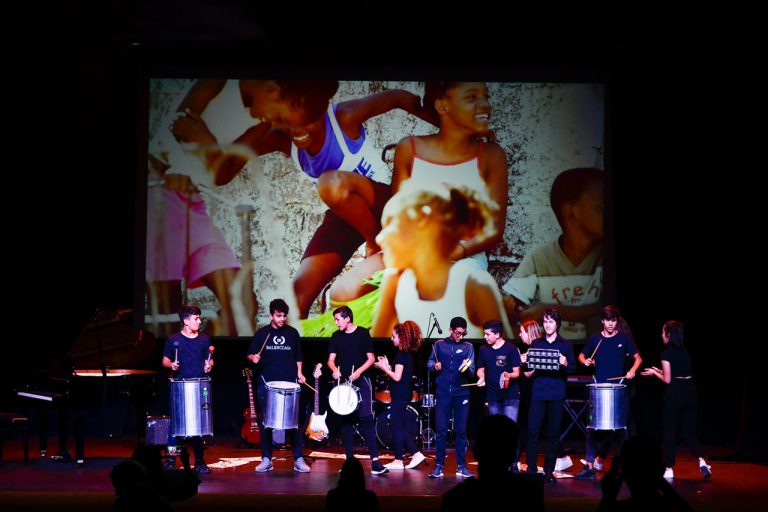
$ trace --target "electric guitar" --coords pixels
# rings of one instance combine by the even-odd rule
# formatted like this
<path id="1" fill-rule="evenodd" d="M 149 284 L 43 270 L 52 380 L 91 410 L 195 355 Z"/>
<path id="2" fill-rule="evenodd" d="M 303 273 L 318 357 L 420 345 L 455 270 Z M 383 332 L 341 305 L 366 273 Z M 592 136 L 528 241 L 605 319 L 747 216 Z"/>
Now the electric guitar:
<path id="1" fill-rule="evenodd" d="M 254 400 L 252 381 L 252 371 L 250 368 L 246 368 L 242 371 L 247 381 L 249 399 L 249 407 L 245 409 L 244 414 L 245 421 L 244 421 L 241 432 L 241 436 L 248 444 L 256 444 L 260 443 L 260 434 Z"/>
<path id="2" fill-rule="evenodd" d="M 305 432 L 308 438 L 315 441 L 321 441 L 327 438 L 330 433 L 325 421 L 327 415 L 327 411 L 321 415 L 319 413 L 319 397 L 318 393 L 319 387 L 319 381 L 321 374 L 321 364 L 318 362 L 313 373 L 315 381 L 314 409 Z"/>

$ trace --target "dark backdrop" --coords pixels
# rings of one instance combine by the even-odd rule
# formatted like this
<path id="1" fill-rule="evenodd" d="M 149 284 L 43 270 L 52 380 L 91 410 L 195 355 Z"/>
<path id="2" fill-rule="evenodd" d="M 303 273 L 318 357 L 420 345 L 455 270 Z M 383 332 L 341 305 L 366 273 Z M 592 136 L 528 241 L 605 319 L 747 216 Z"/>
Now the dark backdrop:
<path id="1" fill-rule="evenodd" d="M 444 7 L 419 13 L 386 8 L 364 24 L 339 2 L 332 15 L 316 6 L 288 15 L 277 7 L 258 8 L 241 1 L 222 8 L 197 0 L 178 12 L 159 4 L 118 2 L 105 10 L 88 13 L 57 7 L 42 13 L 12 15 L 3 41 L 5 60 L 5 201 L 5 336 L 9 366 L 3 377 L 3 402 L 25 369 L 43 363 L 47 354 L 73 342 L 96 307 L 129 307 L 133 304 L 136 162 L 139 146 L 136 132 L 141 68 L 170 62 L 224 65 L 280 65 L 283 59 L 336 64 L 341 45 L 354 45 L 362 56 L 343 64 L 354 68 L 455 66 L 488 69 L 596 69 L 607 73 L 611 81 L 609 101 L 613 153 L 607 156 L 614 171 L 616 302 L 631 324 L 646 361 L 658 362 L 660 325 L 668 318 L 683 320 L 702 395 L 702 441 L 748 452 L 764 449 L 758 437 L 762 419 L 761 345 L 763 307 L 760 262 L 764 261 L 762 198 L 758 172 L 765 101 L 756 72 L 766 58 L 758 17 L 746 12 L 679 10 L 675 8 L 610 11 L 571 7 L 559 12 L 498 6 L 493 2 L 477 2 L 471 17 Z M 642 427 L 655 429 L 659 386 L 645 381 L 638 391 L 647 410 Z"/>

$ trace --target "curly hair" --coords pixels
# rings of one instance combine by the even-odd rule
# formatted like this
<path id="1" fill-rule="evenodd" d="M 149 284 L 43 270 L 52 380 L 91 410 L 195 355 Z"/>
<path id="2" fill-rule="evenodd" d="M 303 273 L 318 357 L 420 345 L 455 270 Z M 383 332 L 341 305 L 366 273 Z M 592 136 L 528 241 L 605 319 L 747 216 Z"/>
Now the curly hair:
<path id="1" fill-rule="evenodd" d="M 394 330 L 397 334 L 399 339 L 399 349 L 402 351 L 417 351 L 422 341 L 422 332 L 418 325 L 414 322 L 409 320 L 395 325 Z"/>

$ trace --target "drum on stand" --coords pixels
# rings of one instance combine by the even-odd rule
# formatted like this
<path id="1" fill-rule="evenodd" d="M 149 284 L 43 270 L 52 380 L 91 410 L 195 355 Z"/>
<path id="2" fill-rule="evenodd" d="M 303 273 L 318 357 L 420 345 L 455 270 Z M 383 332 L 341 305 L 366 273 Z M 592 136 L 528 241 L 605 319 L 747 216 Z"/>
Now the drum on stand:
<path id="1" fill-rule="evenodd" d="M 211 379 L 209 377 L 190 379 L 170 379 L 171 436 L 186 437 L 213 435 L 212 428 Z"/>
<path id="2" fill-rule="evenodd" d="M 338 384 L 330 391 L 328 399 L 329 406 L 335 413 L 343 416 L 355 412 L 360 406 L 362 399 L 359 386 L 358 387 L 347 381 L 347 383 Z"/>
<path id="3" fill-rule="evenodd" d="M 381 414 L 377 414 L 375 427 L 377 439 L 384 449 L 394 449 L 394 442 L 391 425 L 391 404 Z M 404 412 L 405 435 L 411 438 L 418 445 L 420 435 L 418 421 L 420 416 L 414 407 L 407 405 Z"/>
<path id="4" fill-rule="evenodd" d="M 285 381 L 270 381 L 266 382 L 267 394 L 267 402 L 264 410 L 263 419 L 263 423 L 266 428 L 270 428 L 278 430 L 298 429 L 300 388 L 299 384 Z"/>
<path id="5" fill-rule="evenodd" d="M 589 420 L 587 428 L 595 430 L 615 430 L 627 428 L 627 421 L 628 399 L 625 384 L 598 383 L 586 384 L 589 391 L 590 406 L 589 413 Z"/>
<path id="6" fill-rule="evenodd" d="M 373 386 L 374 394 L 373 392 L 374 399 L 378 402 L 385 404 L 391 404 L 391 395 L 389 387 L 390 383 L 389 377 L 385 375 L 378 375 L 373 382 Z"/>

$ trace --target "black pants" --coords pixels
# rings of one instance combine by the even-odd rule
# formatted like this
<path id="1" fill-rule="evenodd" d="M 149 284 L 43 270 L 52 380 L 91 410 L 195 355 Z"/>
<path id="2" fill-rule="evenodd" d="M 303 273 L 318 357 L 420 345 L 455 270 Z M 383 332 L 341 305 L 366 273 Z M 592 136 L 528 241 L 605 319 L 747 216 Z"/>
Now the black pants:
<path id="1" fill-rule="evenodd" d="M 354 441 L 355 425 L 359 424 L 361 430 L 370 454 L 371 459 L 378 459 L 378 451 L 373 410 L 373 393 L 370 379 L 367 377 L 361 377 L 354 382 L 355 386 L 359 387 L 360 397 L 360 406 L 355 412 L 342 416 L 342 431 L 343 441 L 346 457 L 350 458 L 354 457 Z"/>
<path id="2" fill-rule="evenodd" d="M 697 427 L 698 401 L 696 386 L 692 380 L 673 379 L 666 389 L 663 402 L 664 430 L 663 429 L 665 463 L 667 467 L 674 467 L 678 436 L 686 444 L 693 455 L 697 458 L 701 457 L 701 451 L 696 431 Z"/>
<path id="3" fill-rule="evenodd" d="M 528 441 L 526 459 L 528 466 L 528 472 L 536 473 L 538 445 L 539 438 L 546 418 L 547 445 L 545 453 L 544 468 L 545 473 L 553 473 L 558 453 L 563 411 L 563 400 L 543 400 L 531 398 L 528 421 Z"/>

